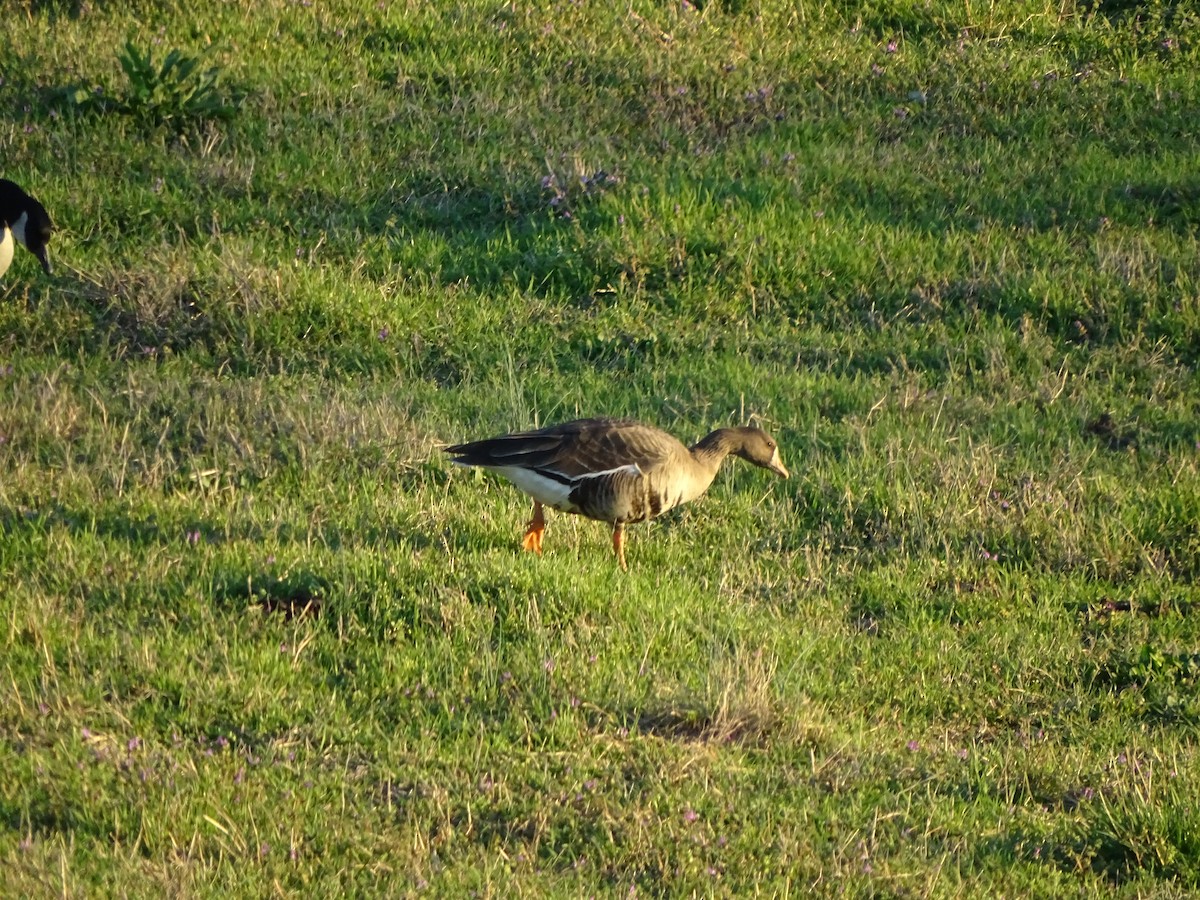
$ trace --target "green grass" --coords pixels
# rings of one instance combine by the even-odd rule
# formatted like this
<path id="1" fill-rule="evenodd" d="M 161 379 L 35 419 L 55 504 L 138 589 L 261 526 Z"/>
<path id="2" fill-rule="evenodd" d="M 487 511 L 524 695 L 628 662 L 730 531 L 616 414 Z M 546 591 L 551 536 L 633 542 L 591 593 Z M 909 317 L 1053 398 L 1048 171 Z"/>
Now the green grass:
<path id="1" fill-rule="evenodd" d="M 273 2 L 253 5 L 35 3 L 0 31 L 3 172 L 42 199 L 55 221 L 52 280 L 20 252 L 0 289 L 0 894 L 37 895 L 837 896 L 1185 896 L 1200 891 L 1200 628 L 1200 181 L 1195 172 L 1200 16 L 1190 3 L 778 3 L 719 0 L 698 4 Z M 529 502 L 506 482 L 446 465 L 440 445 L 594 413 L 633 415 L 688 439 L 756 415 L 780 438 L 790 482 L 730 463 L 705 498 L 629 535 L 629 573 L 617 571 L 604 525 L 554 516 L 541 560 L 518 550 Z M 211 91 L 130 81 L 118 57 L 126 42 L 158 63 L 174 48 L 221 71 Z"/>

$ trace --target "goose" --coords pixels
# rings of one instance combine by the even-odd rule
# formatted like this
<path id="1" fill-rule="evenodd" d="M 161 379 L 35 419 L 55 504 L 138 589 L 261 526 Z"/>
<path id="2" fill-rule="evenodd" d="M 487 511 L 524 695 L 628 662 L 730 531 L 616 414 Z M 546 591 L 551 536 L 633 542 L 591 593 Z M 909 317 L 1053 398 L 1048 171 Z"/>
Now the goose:
<path id="1" fill-rule="evenodd" d="M 52 272 L 46 247 L 52 232 L 52 223 L 44 207 L 15 183 L 6 179 L 0 179 L 0 277 L 6 272 L 13 258 L 15 244 L 19 243 L 36 256 L 47 274 Z"/>
<path id="2" fill-rule="evenodd" d="M 675 507 L 698 498 L 709 488 L 726 456 L 732 454 L 788 479 L 775 439 L 757 427 L 720 428 L 712 432 L 689 449 L 671 435 L 654 427 L 629 419 L 586 418 L 544 428 L 445 447 L 454 464 L 466 467 L 481 467 L 501 475 L 534 499 L 533 513 L 522 540 L 523 549 L 541 554 L 545 527 L 544 506 L 612 524 L 612 544 L 621 570 L 627 570 L 624 548 L 624 525 L 652 519 Z"/>

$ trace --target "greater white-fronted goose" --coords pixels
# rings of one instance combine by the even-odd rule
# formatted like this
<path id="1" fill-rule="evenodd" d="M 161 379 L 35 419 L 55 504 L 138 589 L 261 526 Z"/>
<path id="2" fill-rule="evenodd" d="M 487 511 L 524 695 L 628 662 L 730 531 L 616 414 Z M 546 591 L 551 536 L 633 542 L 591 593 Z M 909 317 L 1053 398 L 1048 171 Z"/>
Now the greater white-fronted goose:
<path id="1" fill-rule="evenodd" d="M 624 524 L 648 520 L 702 495 L 713 481 L 725 457 L 732 454 L 788 478 L 775 440 L 758 427 L 741 427 L 716 429 L 689 449 L 665 431 L 631 420 L 590 417 L 533 431 L 506 435 L 444 448 L 457 465 L 483 467 L 506 477 L 534 500 L 533 515 L 523 538 L 523 548 L 541 553 L 545 524 L 543 506 L 613 524 L 613 546 L 621 569 L 627 569 L 624 551 Z"/>

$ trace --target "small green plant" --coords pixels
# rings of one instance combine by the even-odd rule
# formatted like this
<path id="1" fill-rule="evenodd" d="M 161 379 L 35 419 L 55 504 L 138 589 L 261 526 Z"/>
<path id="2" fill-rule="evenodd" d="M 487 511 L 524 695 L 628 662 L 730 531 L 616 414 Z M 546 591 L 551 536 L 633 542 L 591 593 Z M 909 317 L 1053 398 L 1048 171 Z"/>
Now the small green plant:
<path id="1" fill-rule="evenodd" d="M 186 121 L 201 119 L 228 119 L 235 113 L 238 103 L 235 98 L 225 96 L 220 88 L 221 70 L 218 66 L 202 67 L 203 57 L 189 55 L 173 48 L 160 63 L 156 64 L 151 51 L 139 49 L 131 40 L 127 40 L 122 51 L 118 53 L 119 62 L 128 79 L 128 89 L 123 93 L 109 98 L 101 90 L 75 86 L 64 91 L 65 98 L 78 109 L 112 111 L 143 118 L 158 124 L 180 124 Z"/>
<path id="2" fill-rule="evenodd" d="M 171 50 L 160 65 L 155 66 L 151 51 L 142 52 L 128 40 L 118 58 L 129 80 L 131 90 L 126 102 L 133 112 L 143 112 L 161 121 L 167 121 L 173 118 L 227 118 L 234 112 L 233 106 L 222 97 L 218 88 L 221 70 L 215 66 L 201 68 L 201 57 L 187 56 L 177 49 Z"/>

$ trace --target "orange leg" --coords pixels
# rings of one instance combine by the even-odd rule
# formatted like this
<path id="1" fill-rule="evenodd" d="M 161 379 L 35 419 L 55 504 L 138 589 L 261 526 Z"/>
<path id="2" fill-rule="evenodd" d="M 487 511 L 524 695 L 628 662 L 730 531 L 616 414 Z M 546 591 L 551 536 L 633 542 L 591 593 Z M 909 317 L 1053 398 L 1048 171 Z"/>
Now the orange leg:
<path id="1" fill-rule="evenodd" d="M 527 529 L 522 541 L 523 550 L 534 552 L 541 556 L 543 536 L 545 528 L 545 519 L 543 513 L 543 505 L 535 500 L 533 510 L 533 517 L 527 525 Z"/>
<path id="2" fill-rule="evenodd" d="M 624 571 L 628 570 L 624 552 L 624 527 L 623 523 L 614 523 L 612 540 L 614 549 L 620 568 Z"/>

